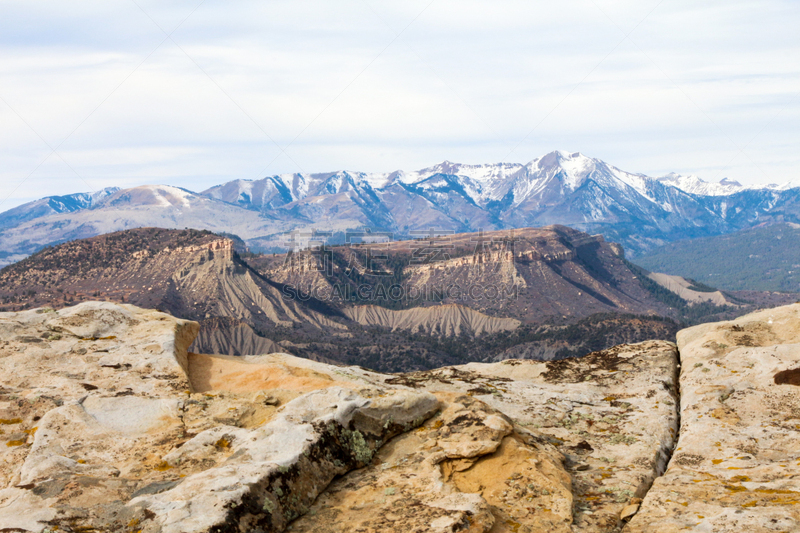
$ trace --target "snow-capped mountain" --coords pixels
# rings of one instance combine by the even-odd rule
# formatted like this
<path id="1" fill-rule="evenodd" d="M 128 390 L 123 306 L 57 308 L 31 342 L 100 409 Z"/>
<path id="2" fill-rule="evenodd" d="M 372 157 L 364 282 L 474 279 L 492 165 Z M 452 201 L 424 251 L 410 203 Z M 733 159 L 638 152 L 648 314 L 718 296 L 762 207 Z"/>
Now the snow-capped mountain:
<path id="1" fill-rule="evenodd" d="M 674 173 L 670 173 L 657 179 L 661 182 L 698 196 L 725 196 L 746 190 L 768 190 L 783 191 L 800 187 L 800 181 L 791 181 L 780 184 L 772 183 L 760 187 L 743 185 L 737 181 L 724 178 L 718 182 L 707 182 L 694 175 L 682 175 Z"/>
<path id="2" fill-rule="evenodd" d="M 710 184 L 694 176 L 671 174 L 657 178 L 628 172 L 577 152 L 554 151 L 525 164 L 464 165 L 447 161 L 421 170 L 383 173 L 339 172 L 269 176 L 259 180 L 233 180 L 199 193 L 168 186 L 144 186 L 124 190 L 108 189 L 92 195 L 45 198 L 0 214 L 0 249 L 14 258 L 55 242 L 134 227 L 155 226 L 174 228 L 193 227 L 237 234 L 255 249 L 280 248 L 281 234 L 293 229 L 335 231 L 368 227 L 388 231 L 401 239 L 430 229 L 463 232 L 561 224 L 603 235 L 624 245 L 635 254 L 670 241 L 729 232 L 774 220 L 800 222 L 800 189 L 789 185 L 749 188 L 728 180 Z"/>
<path id="3" fill-rule="evenodd" d="M 694 175 L 682 175 L 674 173 L 670 173 L 657 179 L 661 182 L 677 188 L 689 193 L 701 196 L 723 196 L 735 193 L 745 189 L 742 183 L 724 178 L 719 182 L 707 182 Z"/>
<path id="4" fill-rule="evenodd" d="M 100 190 L 94 193 L 79 193 L 62 196 L 50 196 L 16 207 L 0 214 L 0 229 L 17 225 L 25 221 L 53 214 L 68 213 L 90 208 L 109 196 L 117 192 L 120 188 L 113 187 Z"/>
<path id="5" fill-rule="evenodd" d="M 292 210 L 295 215 L 311 220 L 310 206 L 315 206 L 318 215 L 322 204 L 336 204 L 336 209 L 356 208 L 361 210 L 363 223 L 394 230 L 412 229 L 423 224 L 438 224 L 441 229 L 463 231 L 559 223 L 581 226 L 627 219 L 655 220 L 662 227 L 670 218 L 702 215 L 696 197 L 647 176 L 629 173 L 583 154 L 556 151 L 525 164 L 463 165 L 447 161 L 419 171 L 378 174 L 347 172 L 302 175 L 298 174 L 273 176 L 254 181 L 237 180 L 203 191 L 202 195 L 270 215 Z"/>

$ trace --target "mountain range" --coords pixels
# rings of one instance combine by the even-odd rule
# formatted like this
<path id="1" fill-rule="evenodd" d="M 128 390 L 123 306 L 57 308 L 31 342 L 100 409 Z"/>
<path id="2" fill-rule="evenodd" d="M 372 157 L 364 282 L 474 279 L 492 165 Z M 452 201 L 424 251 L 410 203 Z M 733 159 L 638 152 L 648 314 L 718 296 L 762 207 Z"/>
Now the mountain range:
<path id="1" fill-rule="evenodd" d="M 624 245 L 632 257 L 673 241 L 729 233 L 767 222 L 800 222 L 800 187 L 770 185 L 763 188 L 748 188 L 729 180 L 711 184 L 693 176 L 670 175 L 654 178 L 622 170 L 600 160 L 577 153 L 554 151 L 525 164 L 468 165 L 446 162 L 414 172 L 369 173 L 344 171 L 327 173 L 275 175 L 258 180 L 234 180 L 198 193 L 164 184 L 45 198 L 15 208 L 0 215 L 0 265 L 14 262 L 48 245 L 136 227 L 194 228 L 239 235 L 253 251 L 275 251 L 288 249 L 287 232 L 326 231 L 342 240 L 346 231 L 367 228 L 389 232 L 393 238 L 412 238 L 431 230 L 455 233 L 561 224 L 597 234 Z"/>

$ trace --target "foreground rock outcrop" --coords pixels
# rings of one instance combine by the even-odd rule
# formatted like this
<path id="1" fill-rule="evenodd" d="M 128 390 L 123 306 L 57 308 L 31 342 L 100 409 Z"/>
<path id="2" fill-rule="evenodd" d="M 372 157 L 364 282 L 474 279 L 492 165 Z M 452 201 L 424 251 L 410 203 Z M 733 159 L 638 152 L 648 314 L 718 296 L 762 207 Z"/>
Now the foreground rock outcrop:
<path id="1" fill-rule="evenodd" d="M 682 330 L 677 345 L 660 340 L 620 346 L 577 359 L 543 362 L 512 360 L 396 375 L 375 373 L 359 367 L 339 367 L 282 354 L 239 357 L 188 353 L 199 329 L 196 323 L 126 305 L 91 302 L 58 311 L 46 309 L 0 314 L 0 532 L 107 531 L 154 533 L 227 532 L 377 532 L 381 531 L 501 533 L 510 532 L 794 531 L 800 529 L 797 432 L 800 427 L 800 304 L 761 312 L 732 321 Z"/>
<path id="2" fill-rule="evenodd" d="M 800 531 L 800 375 L 800 304 L 754 313 L 732 321 L 698 326 L 681 331 L 678 335 L 682 364 L 681 375 L 681 431 L 675 454 L 664 476 L 658 479 L 644 500 L 641 510 L 625 530 L 632 532 L 673 532 L 689 530 L 723 532 Z"/>
<path id="3" fill-rule="evenodd" d="M 517 426 L 510 420 L 484 403 L 467 395 L 444 394 L 444 410 L 416 431 L 404 434 L 380 451 L 374 463 L 335 482 L 311 508 L 311 512 L 290 526 L 289 531 L 327 533 L 355 531 L 371 532 L 386 531 L 476 532 L 497 531 L 569 531 L 572 520 L 572 500 L 570 476 L 563 467 L 564 458 L 552 444 Z"/>
<path id="4" fill-rule="evenodd" d="M 677 391 L 677 350 L 673 344 L 661 341 L 652 341 L 590 354 L 583 358 L 548 362 L 511 360 L 493 364 L 472 364 L 388 378 L 389 383 L 402 383 L 420 390 L 464 392 L 482 400 L 540 438 L 552 443 L 565 457 L 565 469 L 572 479 L 572 496 L 574 503 L 570 520 L 577 531 L 614 531 L 623 525 L 621 514 L 625 508 L 636 504 L 647 492 L 656 477 L 664 471 L 676 438 L 678 426 Z M 535 504 L 512 506 L 510 524 L 523 522 L 538 514 Z M 491 531 L 516 531 L 511 525 Z M 530 531 L 550 531 L 546 527 Z"/>
<path id="5" fill-rule="evenodd" d="M 282 399 L 247 390 L 219 393 L 193 393 L 190 378 L 211 381 L 202 371 L 192 372 L 188 348 L 197 332 L 197 324 L 129 306 L 104 303 L 87 303 L 59 311 L 45 309 L 0 315 L 2 384 L 0 410 L 4 442 L 1 452 L 0 530 L 9 531 L 129 531 L 239 531 L 240 526 L 278 532 L 304 511 L 335 476 L 369 463 L 376 450 L 391 437 L 421 424 L 438 410 L 438 401 L 432 394 L 403 390 L 392 391 L 338 386 L 333 378 L 322 379 L 307 393 L 275 409 Z M 300 395 L 303 388 L 290 383 L 282 398 Z"/>

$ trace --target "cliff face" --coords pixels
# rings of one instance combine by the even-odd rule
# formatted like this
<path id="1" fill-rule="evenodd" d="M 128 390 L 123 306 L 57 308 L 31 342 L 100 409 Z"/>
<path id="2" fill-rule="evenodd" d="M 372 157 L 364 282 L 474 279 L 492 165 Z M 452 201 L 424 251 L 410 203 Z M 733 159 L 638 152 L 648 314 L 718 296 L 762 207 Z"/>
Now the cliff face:
<path id="1" fill-rule="evenodd" d="M 132 304 L 200 322 L 201 330 L 192 349 L 204 353 L 243 355 L 287 351 L 317 360 L 363 365 L 385 371 L 410 371 L 491 358 L 507 349 L 516 348 L 513 357 L 553 359 L 649 338 L 672 338 L 678 325 L 658 315 L 674 312 L 643 288 L 614 247 L 601 239 L 562 227 L 518 231 L 456 235 L 432 246 L 448 257 L 431 258 L 429 242 L 390 243 L 388 251 L 376 245 L 341 248 L 330 255 L 330 273 L 313 269 L 314 256 L 307 251 L 290 257 L 239 257 L 234 240 L 196 230 L 134 229 L 71 242 L 48 249 L 0 271 L 0 310 L 15 311 L 43 306 L 58 308 L 93 299 Z M 598 311 L 614 314 L 582 324 L 570 331 L 563 328 Z M 399 287 L 420 299 L 385 300 Z M 373 276 L 375 268 L 391 276 Z M 633 318 L 622 313 L 645 313 Z"/>
<path id="2" fill-rule="evenodd" d="M 263 278 L 239 258 L 232 240 L 207 232 L 143 228 L 68 243 L 42 252 L 22 262 L 0 271 L 0 307 L 15 309 L 46 305 L 57 308 L 96 298 L 161 310 L 182 318 L 201 322 L 201 331 L 194 350 L 234 355 L 275 351 L 276 343 L 256 333 L 265 329 L 297 329 L 335 333 L 344 330 L 340 313 L 321 304 L 314 308 L 314 302 L 291 301 L 284 298 L 279 285 Z"/>
<path id="3" fill-rule="evenodd" d="M 511 360 L 489 364 L 475 363 L 407 374 L 380 374 L 357 367 L 339 367 L 282 354 L 241 357 L 200 355 L 187 351 L 199 330 L 197 323 L 127 305 L 89 302 L 61 310 L 41 309 L 0 315 L 0 531 L 68 531 L 217 532 L 226 531 L 431 531 L 512 532 L 791 531 L 799 529 L 796 439 L 800 375 L 800 304 L 756 313 L 730 322 L 702 325 L 679 332 L 677 346 L 660 340 L 620 346 L 576 359 L 546 362 Z"/>
<path id="4" fill-rule="evenodd" d="M 252 261 L 253 266 L 269 278 L 295 287 L 308 294 L 333 295 L 332 301 L 341 305 L 374 304 L 407 308 L 446 304 L 459 304 L 495 316 L 514 317 L 526 323 L 538 322 L 553 317 L 581 318 L 597 313 L 608 312 L 675 316 L 674 311 L 647 291 L 627 265 L 619 246 L 605 241 L 601 235 L 590 235 L 562 226 L 439 236 L 435 238 L 334 248 L 324 256 L 312 250 L 287 256 L 263 256 Z M 390 289 L 394 284 L 403 287 L 402 298 L 394 298 Z"/>
<path id="5" fill-rule="evenodd" d="M 28 305 L 42 305 L 61 306 L 96 296 L 149 308 L 158 308 L 185 319 L 198 320 L 214 317 L 226 317 L 258 327 L 270 326 L 289 327 L 299 323 L 336 328 L 336 324 L 297 302 L 286 302 L 278 288 L 252 271 L 236 255 L 233 241 L 207 232 L 165 230 L 154 227 L 116 233 L 69 243 L 43 252 L 36 256 L 2 271 L 0 275 L 0 292 L 18 296 Z"/>

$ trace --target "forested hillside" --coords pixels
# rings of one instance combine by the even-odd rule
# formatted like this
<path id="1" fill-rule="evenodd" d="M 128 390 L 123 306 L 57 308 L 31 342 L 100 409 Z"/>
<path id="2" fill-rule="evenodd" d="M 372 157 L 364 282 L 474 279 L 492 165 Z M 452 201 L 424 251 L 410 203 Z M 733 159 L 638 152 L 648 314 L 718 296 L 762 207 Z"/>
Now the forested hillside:
<path id="1" fill-rule="evenodd" d="M 659 248 L 648 254 L 635 259 L 636 263 L 651 271 L 679 275 L 726 290 L 748 290 L 800 292 L 800 225 L 787 223 L 760 227 L 727 235 L 689 240 L 669 244 Z"/>

